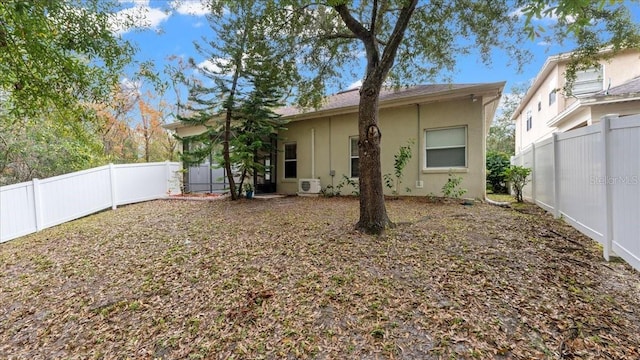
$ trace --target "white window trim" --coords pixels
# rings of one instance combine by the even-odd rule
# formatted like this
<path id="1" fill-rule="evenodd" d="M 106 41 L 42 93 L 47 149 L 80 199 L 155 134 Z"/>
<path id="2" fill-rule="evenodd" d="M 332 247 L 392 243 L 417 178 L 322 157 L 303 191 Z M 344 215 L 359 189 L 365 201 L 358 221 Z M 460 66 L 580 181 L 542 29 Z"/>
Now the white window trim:
<path id="1" fill-rule="evenodd" d="M 348 150 L 349 156 L 349 177 L 352 179 L 357 179 L 360 177 L 356 177 L 352 176 L 353 174 L 352 163 L 352 159 L 357 158 L 359 159 L 359 155 L 357 152 L 355 156 L 352 153 L 352 148 L 351 143 L 353 139 L 359 139 L 359 135 L 354 135 L 356 136 L 351 136 L 350 135 L 348 144 L 349 148 Z"/>
<path id="2" fill-rule="evenodd" d="M 282 174 L 283 180 L 295 180 L 298 178 L 297 169 L 297 163 L 298 159 L 297 154 L 297 142 L 288 142 L 283 144 L 283 167 Z M 286 177 L 286 163 L 289 162 L 296 162 L 296 177 Z M 296 147 L 296 155 L 295 159 L 287 159 L 286 156 L 286 149 L 287 145 L 295 145 Z"/>
<path id="3" fill-rule="evenodd" d="M 558 92 L 557 89 L 553 88 L 549 91 L 548 98 L 548 105 L 550 106 L 554 105 L 557 101 Z M 553 98 L 553 101 L 551 101 L 552 99 Z M 553 94 L 553 97 L 552 96 Z"/>
<path id="4" fill-rule="evenodd" d="M 576 72 L 576 78 L 572 86 L 572 96 L 579 97 L 588 96 L 598 92 L 604 90 L 604 83 L 605 75 L 604 70 L 605 70 L 603 65 L 599 64 L 598 66 L 582 70 Z M 590 83 L 594 84 L 599 83 L 600 85 L 598 89 L 590 89 L 586 90 L 576 91 L 576 86 Z M 598 78 L 595 80 L 585 80 L 579 81 L 578 77 L 581 74 L 585 74 L 587 73 L 594 73 L 598 74 Z"/>
<path id="5" fill-rule="evenodd" d="M 438 128 L 434 128 L 424 129 L 423 134 L 424 147 L 422 153 L 424 157 L 423 166 L 423 172 L 427 173 L 444 172 L 467 172 L 469 164 L 468 159 L 468 125 L 460 125 L 458 126 L 454 126 Z M 465 166 L 427 167 L 427 150 L 432 149 L 438 149 L 459 148 L 462 146 L 443 146 L 428 148 L 426 139 L 427 137 L 427 132 L 434 131 L 452 129 L 458 129 L 463 128 L 465 132 L 464 136 L 465 140 L 464 150 L 465 150 Z"/>

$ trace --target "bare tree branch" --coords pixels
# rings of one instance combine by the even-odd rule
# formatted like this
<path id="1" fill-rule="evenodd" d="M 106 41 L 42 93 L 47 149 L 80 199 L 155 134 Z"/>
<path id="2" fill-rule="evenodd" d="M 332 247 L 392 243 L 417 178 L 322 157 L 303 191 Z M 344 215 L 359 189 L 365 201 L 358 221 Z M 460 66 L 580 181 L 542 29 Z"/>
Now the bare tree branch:
<path id="1" fill-rule="evenodd" d="M 378 0 L 374 0 L 373 2 L 373 6 L 372 13 L 370 21 L 370 30 L 371 34 L 376 34 L 377 10 L 378 12 Z"/>
<path id="2" fill-rule="evenodd" d="M 365 42 L 369 40 L 372 34 L 356 19 L 352 16 L 349 10 L 346 5 L 342 4 L 334 7 L 343 20 L 346 26 L 354 33 L 356 37 L 364 41 Z"/>
<path id="3" fill-rule="evenodd" d="M 334 33 L 332 34 L 324 34 L 319 36 L 319 38 L 325 40 L 346 39 L 360 39 L 352 33 Z M 380 44 L 385 46 L 387 45 L 387 41 L 377 38 L 376 37 L 376 42 Z"/>
<path id="4" fill-rule="evenodd" d="M 412 15 L 417 5 L 418 0 L 411 0 L 407 6 L 403 7 L 398 18 L 397 22 L 391 35 L 388 44 L 385 48 L 382 57 L 380 69 L 382 77 L 384 78 L 392 66 L 394 62 L 398 48 L 404 37 L 405 31 L 408 25 Z"/>

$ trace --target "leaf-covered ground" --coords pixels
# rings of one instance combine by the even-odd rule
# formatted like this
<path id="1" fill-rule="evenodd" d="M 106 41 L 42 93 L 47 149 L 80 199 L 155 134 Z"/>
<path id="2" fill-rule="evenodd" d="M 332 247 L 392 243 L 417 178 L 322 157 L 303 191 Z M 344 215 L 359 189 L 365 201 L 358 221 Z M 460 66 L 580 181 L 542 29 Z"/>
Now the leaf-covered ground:
<path id="1" fill-rule="evenodd" d="M 133 205 L 105 212 L 0 245 L 0 358 L 47 359 L 51 358 L 230 359 L 386 359 L 494 358 L 499 359 L 561 358 L 586 359 L 640 359 L 640 275 L 623 262 L 604 262 L 597 244 L 530 205 L 513 210 L 479 204 L 472 206 L 413 199 L 387 201 L 388 212 L 398 226 L 382 237 L 365 236 L 352 230 L 358 214 L 358 201 L 350 198 L 288 198 L 250 201 L 157 201 Z"/>

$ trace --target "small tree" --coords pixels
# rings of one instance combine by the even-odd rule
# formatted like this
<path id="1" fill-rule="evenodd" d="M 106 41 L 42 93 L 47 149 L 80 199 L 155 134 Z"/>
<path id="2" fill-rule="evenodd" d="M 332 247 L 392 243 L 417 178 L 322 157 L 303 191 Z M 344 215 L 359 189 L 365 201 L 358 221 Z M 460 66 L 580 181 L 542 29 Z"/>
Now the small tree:
<path id="1" fill-rule="evenodd" d="M 276 149 L 272 148 L 272 139 L 283 127 L 286 121 L 272 110 L 282 105 L 281 100 L 283 95 L 274 82 L 266 73 L 256 74 L 252 82 L 253 90 L 243 102 L 238 110 L 236 121 L 232 129 L 234 135 L 231 142 L 233 149 L 230 155 L 230 161 L 238 168 L 240 181 L 237 192 L 239 198 L 244 185 L 250 185 L 253 190 L 253 179 L 256 172 L 260 173 L 266 171 L 263 163 L 259 161 L 262 155 L 271 153 Z M 250 182 L 245 184 L 245 180 Z"/>
<path id="2" fill-rule="evenodd" d="M 502 193 L 507 191 L 504 171 L 510 166 L 509 156 L 505 153 L 492 151 L 487 153 L 486 165 L 487 171 L 487 184 L 491 186 L 491 190 L 495 193 Z"/>
<path id="3" fill-rule="evenodd" d="M 515 124 L 511 118 L 523 97 L 526 92 L 526 87 L 521 84 L 511 87 L 510 93 L 504 94 L 502 98 L 494 119 L 489 130 L 486 142 L 487 152 L 502 152 L 512 156 L 515 152 Z"/>
<path id="4" fill-rule="evenodd" d="M 461 176 L 455 175 L 450 171 L 448 175 L 447 182 L 443 185 L 442 190 L 444 196 L 450 198 L 459 198 L 467 192 L 467 190 L 461 187 L 462 180 L 463 180 Z"/>
<path id="5" fill-rule="evenodd" d="M 409 139 L 407 145 L 400 147 L 398 153 L 394 155 L 394 174 L 388 173 L 385 174 L 384 177 L 386 187 L 392 190 L 393 195 L 399 195 L 398 187 L 402 182 L 403 173 L 405 168 L 409 161 L 412 157 L 411 147 L 416 142 L 412 139 Z M 412 190 L 408 187 L 404 190 L 409 193 Z"/>
<path id="6" fill-rule="evenodd" d="M 504 175 L 506 180 L 511 183 L 515 194 L 514 196 L 517 202 L 521 203 L 523 200 L 522 191 L 524 187 L 531 179 L 528 178 L 532 171 L 530 168 L 526 168 L 519 166 L 512 165 L 504 171 Z"/>

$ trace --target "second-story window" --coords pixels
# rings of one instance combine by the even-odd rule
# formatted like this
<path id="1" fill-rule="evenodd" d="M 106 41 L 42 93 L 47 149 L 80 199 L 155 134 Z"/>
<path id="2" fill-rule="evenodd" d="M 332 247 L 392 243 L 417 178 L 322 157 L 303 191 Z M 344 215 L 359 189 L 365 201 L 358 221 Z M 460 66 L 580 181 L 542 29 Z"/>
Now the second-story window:
<path id="1" fill-rule="evenodd" d="M 538 112 L 540 112 L 542 108 L 542 100 L 541 102 L 542 98 L 541 95 L 538 95 L 538 101 L 537 106 Z"/>
<path id="2" fill-rule="evenodd" d="M 575 81 L 572 90 L 572 94 L 576 96 L 592 94 L 603 90 L 602 66 L 599 66 L 591 68 L 585 70 L 577 71 Z"/>
<path id="3" fill-rule="evenodd" d="M 551 105 L 555 103 L 556 101 L 556 97 L 557 91 L 556 89 L 552 89 L 549 94 L 549 105 Z"/>
<path id="4" fill-rule="evenodd" d="M 526 130 L 529 131 L 532 127 L 532 114 L 531 110 L 527 110 L 526 115 Z"/>

